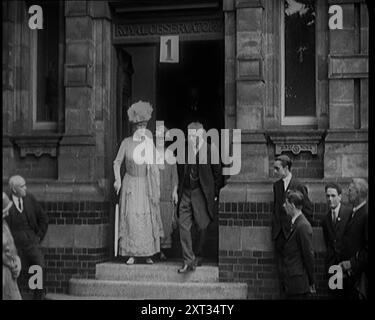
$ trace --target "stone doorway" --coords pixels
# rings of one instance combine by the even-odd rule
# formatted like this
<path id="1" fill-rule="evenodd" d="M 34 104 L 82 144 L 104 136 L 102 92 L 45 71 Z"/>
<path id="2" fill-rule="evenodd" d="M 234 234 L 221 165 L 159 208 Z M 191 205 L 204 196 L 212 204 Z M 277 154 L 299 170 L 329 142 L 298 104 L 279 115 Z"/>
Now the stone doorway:
<path id="1" fill-rule="evenodd" d="M 187 125 L 182 122 L 182 113 L 189 98 L 189 88 L 198 88 L 206 129 L 213 128 L 220 129 L 224 127 L 224 39 L 223 16 L 220 6 L 210 1 L 207 9 L 199 6 L 195 9 L 193 4 L 190 9 L 183 14 L 178 7 L 165 9 L 161 6 L 156 9 L 149 9 L 141 7 L 133 8 L 115 8 L 113 18 L 113 41 L 118 61 L 113 65 L 116 76 L 116 107 L 117 129 L 117 143 L 130 134 L 126 111 L 131 104 L 139 100 L 149 101 L 154 107 L 153 117 L 149 123 L 149 129 L 154 133 L 157 120 L 163 120 L 168 128 L 183 128 Z M 180 61 L 176 64 L 159 64 L 160 40 L 160 35 L 179 34 Z M 216 220 L 209 227 L 205 250 L 205 256 L 209 261 L 217 263 L 218 259 L 218 221 Z M 172 259 L 181 258 L 178 230 L 173 235 L 173 247 L 168 253 Z M 152 10 L 160 11 L 156 15 Z"/>

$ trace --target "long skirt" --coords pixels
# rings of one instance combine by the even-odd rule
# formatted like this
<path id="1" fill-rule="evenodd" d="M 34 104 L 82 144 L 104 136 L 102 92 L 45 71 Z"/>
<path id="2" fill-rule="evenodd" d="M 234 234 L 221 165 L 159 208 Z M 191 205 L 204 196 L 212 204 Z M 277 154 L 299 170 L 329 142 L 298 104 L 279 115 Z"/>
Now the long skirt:
<path id="1" fill-rule="evenodd" d="M 159 223 L 156 218 L 152 213 L 150 200 L 148 196 L 147 178 L 125 174 L 122 185 L 120 204 L 119 225 L 119 255 L 124 256 L 152 256 L 160 251 L 160 228 Z"/>

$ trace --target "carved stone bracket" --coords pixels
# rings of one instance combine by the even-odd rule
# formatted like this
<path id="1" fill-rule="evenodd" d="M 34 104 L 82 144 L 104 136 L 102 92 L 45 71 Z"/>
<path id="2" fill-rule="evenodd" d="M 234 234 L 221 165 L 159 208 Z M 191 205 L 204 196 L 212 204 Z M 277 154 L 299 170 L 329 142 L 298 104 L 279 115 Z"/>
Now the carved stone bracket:
<path id="1" fill-rule="evenodd" d="M 275 155 L 279 155 L 285 152 L 291 152 L 296 155 L 300 154 L 302 152 L 309 152 L 313 155 L 316 155 L 318 152 L 318 145 L 324 137 L 324 131 L 318 131 L 286 132 L 281 132 L 275 132 L 267 133 L 267 135 L 271 141 L 275 146 Z"/>
<path id="2" fill-rule="evenodd" d="M 48 154 L 52 157 L 57 157 L 57 150 L 61 137 L 54 135 L 52 136 L 26 136 L 12 137 L 11 139 L 15 145 L 19 147 L 20 151 L 20 157 L 23 158 L 30 154 L 39 157 L 44 154 Z"/>

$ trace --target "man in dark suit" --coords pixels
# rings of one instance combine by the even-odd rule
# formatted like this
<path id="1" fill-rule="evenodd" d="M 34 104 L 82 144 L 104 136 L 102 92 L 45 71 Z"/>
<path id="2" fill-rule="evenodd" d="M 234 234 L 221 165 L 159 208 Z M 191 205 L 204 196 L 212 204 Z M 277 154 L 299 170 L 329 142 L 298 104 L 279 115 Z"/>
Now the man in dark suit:
<path id="1" fill-rule="evenodd" d="M 326 184 L 325 189 L 326 197 L 329 210 L 328 212 L 322 221 L 322 227 L 324 239 L 326 247 L 325 263 L 327 276 L 328 275 L 327 284 L 333 273 L 329 273 L 329 268 L 334 265 L 338 265 L 340 261 L 341 249 L 343 232 L 351 213 L 350 209 L 342 204 L 342 187 L 334 182 Z M 336 290 L 329 290 L 332 299 L 341 299 L 341 290 L 334 289 Z"/>
<path id="2" fill-rule="evenodd" d="M 178 197 L 179 201 L 178 205 L 180 238 L 184 263 L 181 269 L 177 270 L 180 274 L 195 270 L 195 267 L 200 265 L 202 260 L 202 252 L 208 225 L 213 220 L 217 210 L 217 205 L 221 184 L 221 168 L 219 156 L 217 148 L 213 145 L 208 144 L 204 138 L 204 132 L 202 124 L 198 122 L 194 122 L 188 125 L 188 130 L 192 130 L 188 136 L 188 148 L 187 152 L 188 156 L 184 164 L 178 166 L 179 178 Z M 194 221 L 198 229 L 198 244 L 195 254 L 193 250 L 191 230 Z M 211 148 L 216 152 L 217 159 L 211 159 Z"/>
<path id="3" fill-rule="evenodd" d="M 285 155 L 281 155 L 274 160 L 274 170 L 275 174 L 279 179 L 273 184 L 274 204 L 272 219 L 272 240 L 274 241 L 275 249 L 275 255 L 279 276 L 279 281 L 280 295 L 283 296 L 284 292 L 282 291 L 283 285 L 282 267 L 281 263 L 283 259 L 282 254 L 285 243 L 290 231 L 290 219 L 285 210 L 284 206 L 287 190 L 296 190 L 302 193 L 303 198 L 302 212 L 305 216 L 311 225 L 312 224 L 313 206 L 308 196 L 308 189 L 292 175 L 291 170 L 292 163 L 289 157 Z"/>
<path id="4" fill-rule="evenodd" d="M 39 265 L 42 269 L 44 276 L 44 258 L 40 248 L 40 244 L 46 234 L 48 226 L 48 217 L 36 200 L 32 195 L 26 192 L 27 189 L 25 180 L 21 176 L 17 175 L 11 177 L 9 180 L 9 185 L 11 192 L 11 198 L 14 204 L 9 211 L 7 222 L 14 238 L 15 244 L 21 259 L 23 278 L 29 276 L 28 271 L 30 266 L 35 265 Z M 34 299 L 37 300 L 44 299 L 45 294 L 44 289 L 34 289 Z"/>
<path id="5" fill-rule="evenodd" d="M 312 236 L 313 232 L 310 224 L 302 213 L 304 197 L 302 193 L 298 191 L 288 191 L 284 207 L 287 213 L 291 218 L 291 228 L 283 250 L 283 263 L 284 285 L 284 290 L 285 294 L 288 299 L 304 299 L 309 298 L 310 294 L 315 293 L 314 270 L 314 257 Z"/>
<path id="6" fill-rule="evenodd" d="M 354 207 L 347 223 L 343 234 L 340 265 L 344 273 L 344 296 L 348 299 L 367 299 L 368 261 L 368 209 L 367 204 L 368 188 L 368 184 L 365 179 L 357 178 L 352 180 L 349 189 L 348 195 L 349 201 Z"/>

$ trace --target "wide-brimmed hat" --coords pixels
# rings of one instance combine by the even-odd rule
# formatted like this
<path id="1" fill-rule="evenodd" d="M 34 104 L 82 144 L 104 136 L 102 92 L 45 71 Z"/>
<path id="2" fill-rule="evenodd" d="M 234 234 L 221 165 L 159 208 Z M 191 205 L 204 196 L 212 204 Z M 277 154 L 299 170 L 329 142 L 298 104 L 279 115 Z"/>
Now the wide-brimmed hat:
<path id="1" fill-rule="evenodd" d="M 6 193 L 3 192 L 3 218 L 8 215 L 8 212 L 11 207 L 12 207 L 13 203 L 9 198 Z"/>
<path id="2" fill-rule="evenodd" d="M 150 103 L 146 102 L 140 100 L 140 101 L 137 102 L 131 105 L 127 112 L 128 116 L 130 122 L 134 123 L 147 122 L 151 117 L 153 110 L 153 109 Z"/>

